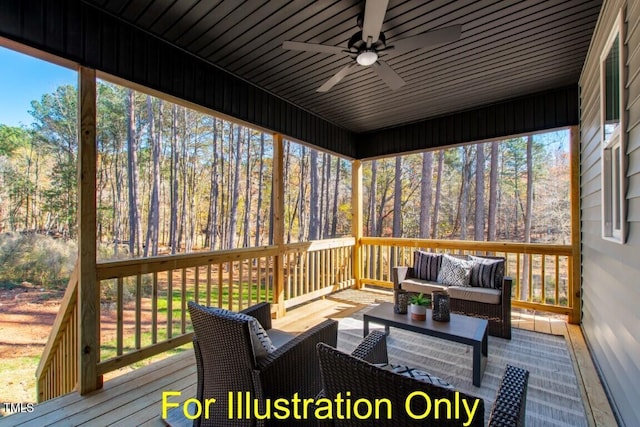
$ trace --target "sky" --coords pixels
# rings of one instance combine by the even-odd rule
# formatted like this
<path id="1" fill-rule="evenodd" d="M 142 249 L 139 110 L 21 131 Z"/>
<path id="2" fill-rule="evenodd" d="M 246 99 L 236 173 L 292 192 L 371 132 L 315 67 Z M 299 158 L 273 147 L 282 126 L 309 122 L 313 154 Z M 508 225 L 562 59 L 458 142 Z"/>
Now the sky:
<path id="1" fill-rule="evenodd" d="M 31 109 L 31 100 L 40 100 L 43 94 L 54 92 L 58 86 L 68 84 L 77 85 L 77 74 L 75 70 L 69 69 L 4 48 L 0 46 L 0 123 L 11 126 L 30 125 L 33 117 L 27 112 Z"/>

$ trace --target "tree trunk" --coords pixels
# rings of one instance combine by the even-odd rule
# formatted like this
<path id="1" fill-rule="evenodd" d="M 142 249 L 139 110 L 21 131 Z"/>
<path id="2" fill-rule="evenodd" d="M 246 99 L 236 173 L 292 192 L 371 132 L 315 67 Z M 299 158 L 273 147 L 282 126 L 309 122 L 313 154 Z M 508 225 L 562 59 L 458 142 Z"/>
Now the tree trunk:
<path id="1" fill-rule="evenodd" d="M 485 222 L 484 209 L 484 194 L 485 190 L 484 179 L 485 160 L 484 149 L 484 144 L 476 144 L 476 198 L 474 236 L 476 241 L 483 241 L 484 239 Z"/>
<path id="2" fill-rule="evenodd" d="M 497 222 L 497 212 L 498 178 L 498 142 L 494 140 L 491 144 L 490 178 L 489 200 L 488 223 L 488 241 L 496 241 L 497 230 L 496 226 Z"/>
<path id="3" fill-rule="evenodd" d="M 369 212 L 369 220 L 368 218 L 369 226 L 369 236 L 376 236 L 376 227 L 377 223 L 376 212 L 377 185 L 377 160 L 373 160 L 371 164 L 371 179 L 369 195 L 369 204 L 368 208 Z"/>
<path id="4" fill-rule="evenodd" d="M 261 132 L 260 137 L 260 147 L 259 166 L 258 189 L 258 195 L 256 213 L 255 241 L 255 247 L 260 246 L 261 242 L 260 233 L 261 235 L 261 223 L 262 219 L 261 215 L 263 195 L 264 166 L 264 150 L 265 152 L 264 134 L 265 133 Z"/>
<path id="5" fill-rule="evenodd" d="M 239 196 L 239 185 L 240 169 L 242 153 L 242 148 L 243 142 L 241 136 L 241 127 L 236 125 L 237 132 L 236 139 L 235 167 L 233 179 L 232 197 L 230 209 L 230 221 L 229 225 L 228 248 L 231 249 L 235 248 L 235 244 L 237 223 L 237 207 Z M 233 125 L 230 133 L 233 134 Z"/>
<path id="6" fill-rule="evenodd" d="M 435 196 L 433 211 L 431 238 L 435 240 L 438 236 L 438 221 L 440 202 L 441 197 L 442 175 L 444 159 L 444 150 L 440 149 L 438 157 L 438 165 L 436 177 L 437 177 Z"/>
<path id="7" fill-rule="evenodd" d="M 401 230 L 402 208 L 401 204 L 402 196 L 402 184 L 401 180 L 402 174 L 402 157 L 398 155 L 395 161 L 394 196 L 393 218 L 392 237 L 401 237 L 402 232 Z"/>
<path id="8" fill-rule="evenodd" d="M 533 194 L 533 169 L 532 148 L 533 136 L 527 135 L 526 156 L 527 180 L 525 213 L 524 226 L 524 243 L 531 243 L 531 226 L 532 216 Z M 523 269 L 523 279 L 521 282 L 521 300 L 528 300 L 530 283 L 529 282 L 529 258 L 526 253 L 524 256 Z"/>
<path id="9" fill-rule="evenodd" d="M 283 179 L 287 202 L 285 205 L 292 206 L 291 191 L 286 191 L 288 189 L 290 180 L 289 179 L 290 164 L 291 150 L 291 144 L 287 141 L 283 141 L 283 148 L 285 152 L 284 165 L 284 179 Z M 286 242 L 287 244 L 291 242 L 291 236 L 293 223 L 294 223 L 297 210 L 297 203 L 294 207 L 293 212 L 288 212 L 288 224 L 286 232 Z M 270 234 L 270 241 L 273 242 L 273 225 L 272 223 Z M 273 201 L 273 190 L 272 192 L 272 203 Z"/>
<path id="10" fill-rule="evenodd" d="M 180 174 L 182 179 L 181 197 L 181 204 L 180 221 L 178 225 L 178 236 L 176 245 L 179 251 L 182 247 L 183 238 L 187 235 L 186 224 L 187 205 L 186 205 L 188 196 L 187 191 L 187 116 L 186 107 L 182 107 L 183 115 L 181 134 Z M 185 246 L 188 251 L 188 244 Z"/>
<path id="11" fill-rule="evenodd" d="M 462 163 L 462 178 L 460 200 L 459 216 L 460 218 L 460 240 L 466 240 L 467 236 L 467 222 L 468 210 L 469 188 L 469 170 L 470 168 L 469 155 L 467 147 L 462 147 L 463 160 Z"/>
<path id="12" fill-rule="evenodd" d="M 251 201 L 251 186 L 251 160 L 250 156 L 251 150 L 251 136 L 248 128 L 245 128 L 247 144 L 246 157 L 245 156 L 246 166 L 245 193 L 244 209 L 243 244 L 245 248 L 250 246 L 250 223 Z"/>
<path id="13" fill-rule="evenodd" d="M 158 250 L 159 205 L 160 165 L 160 143 L 159 138 L 156 133 L 153 106 L 151 97 L 147 95 L 148 132 L 148 136 L 152 157 L 152 175 L 151 173 L 152 185 L 149 206 L 147 231 L 144 250 L 144 256 L 147 257 L 151 248 L 151 255 L 156 257 Z"/>
<path id="14" fill-rule="evenodd" d="M 171 249 L 171 254 L 175 254 L 177 250 L 177 225 L 178 203 L 178 160 L 179 158 L 177 146 L 177 105 L 173 103 L 172 110 L 171 139 L 171 154 L 170 177 L 171 186 L 170 189 L 170 219 L 169 242 Z"/>
<path id="15" fill-rule="evenodd" d="M 127 170 L 128 174 L 129 198 L 129 227 L 130 231 L 129 246 L 130 255 L 135 256 L 140 256 L 140 231 L 141 227 L 138 206 L 138 185 L 137 138 L 135 132 L 135 95 L 134 91 L 129 89 L 127 92 L 127 141 L 128 159 Z"/>
<path id="16" fill-rule="evenodd" d="M 112 190 L 114 203 L 113 216 L 113 231 L 114 257 L 117 258 L 119 254 L 121 235 L 121 221 L 122 223 L 120 208 L 123 205 L 122 200 L 122 190 L 123 180 L 120 168 L 120 164 L 121 142 L 119 138 L 116 138 L 114 142 L 114 161 L 113 165 L 115 181 L 112 185 Z"/>
<path id="17" fill-rule="evenodd" d="M 309 217 L 310 215 L 309 224 L 309 233 L 308 240 L 319 240 L 319 208 L 318 203 L 319 195 L 317 166 L 318 168 L 318 154 L 317 150 L 313 149 L 310 152 L 310 184 Z"/>
<path id="18" fill-rule="evenodd" d="M 210 172 L 209 203 L 207 226 L 207 236 L 205 240 L 205 246 L 209 248 L 211 251 L 215 250 L 217 226 L 218 225 L 217 221 L 218 187 L 218 182 L 219 178 L 217 165 L 218 161 L 217 142 L 218 134 L 217 119 L 213 118 L 212 121 L 213 130 L 212 153 L 213 157 Z"/>
<path id="19" fill-rule="evenodd" d="M 340 178 L 341 162 L 340 158 L 336 158 L 336 166 L 335 181 L 333 199 L 333 214 L 331 230 L 331 237 L 336 237 L 337 230 L 338 210 L 338 202 L 339 184 Z"/>
<path id="20" fill-rule="evenodd" d="M 419 236 L 421 238 L 429 238 L 429 235 L 431 227 L 431 212 L 432 194 L 433 162 L 433 151 L 423 152 L 422 161 L 422 171 L 420 203 Z"/>
<path id="21" fill-rule="evenodd" d="M 299 214 L 299 229 L 298 242 L 305 241 L 304 232 L 305 234 L 306 218 L 306 204 L 305 202 L 306 198 L 305 185 L 306 179 L 305 164 L 306 150 L 305 146 L 300 146 L 300 182 L 297 202 Z"/>
<path id="22" fill-rule="evenodd" d="M 320 171 L 319 178 L 319 202 L 318 225 L 318 234 L 319 238 L 323 238 L 326 234 L 326 225 L 325 227 L 326 219 L 326 205 L 328 204 L 327 191 L 327 184 L 325 180 L 326 173 L 327 167 L 327 162 L 328 154 L 324 153 L 322 157 L 322 167 Z"/>

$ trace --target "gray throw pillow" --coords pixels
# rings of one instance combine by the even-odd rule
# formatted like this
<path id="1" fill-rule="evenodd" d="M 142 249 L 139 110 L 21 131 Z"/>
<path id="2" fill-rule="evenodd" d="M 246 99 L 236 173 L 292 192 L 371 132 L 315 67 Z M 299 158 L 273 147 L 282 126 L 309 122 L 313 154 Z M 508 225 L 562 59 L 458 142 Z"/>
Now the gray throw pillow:
<path id="1" fill-rule="evenodd" d="M 414 274 L 419 279 L 430 281 L 437 281 L 438 273 L 442 259 L 442 255 L 418 250 L 414 252 Z"/>
<path id="2" fill-rule="evenodd" d="M 473 264 L 470 277 L 470 286 L 475 287 L 501 289 L 504 275 L 505 264 L 504 259 L 494 259 L 472 256 L 469 257 Z"/>
<path id="3" fill-rule="evenodd" d="M 473 262 L 453 257 L 447 254 L 443 254 L 442 261 L 438 275 L 437 282 L 450 286 L 469 287 L 469 279 Z"/>

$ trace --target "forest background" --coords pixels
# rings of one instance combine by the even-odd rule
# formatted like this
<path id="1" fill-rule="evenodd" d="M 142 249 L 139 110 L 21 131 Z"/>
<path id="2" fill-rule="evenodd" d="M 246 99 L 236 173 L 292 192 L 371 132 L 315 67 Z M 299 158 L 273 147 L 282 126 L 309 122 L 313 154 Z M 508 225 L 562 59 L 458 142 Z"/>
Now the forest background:
<path id="1" fill-rule="evenodd" d="M 271 212 L 273 147 L 271 135 L 110 83 L 98 82 L 97 146 L 99 155 L 97 183 L 98 228 L 97 237 L 100 260 L 268 245 L 272 240 Z M 533 242 L 568 244 L 570 232 L 568 131 L 559 131 L 363 162 L 365 236 Z M 0 278 L 5 284 L 31 282 L 44 286 L 64 283 L 75 260 L 74 240 L 77 234 L 77 91 L 73 85 L 63 85 L 31 102 L 32 125 L 16 127 L 0 124 Z M 351 161 L 288 140 L 284 143 L 286 243 L 351 235 Z"/>

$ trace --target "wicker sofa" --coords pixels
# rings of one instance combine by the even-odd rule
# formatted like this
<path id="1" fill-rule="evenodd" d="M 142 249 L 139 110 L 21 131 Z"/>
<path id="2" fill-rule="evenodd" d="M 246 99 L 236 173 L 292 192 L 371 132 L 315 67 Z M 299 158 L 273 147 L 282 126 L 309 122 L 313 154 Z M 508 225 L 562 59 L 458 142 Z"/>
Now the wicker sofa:
<path id="1" fill-rule="evenodd" d="M 440 264 L 437 260 L 430 262 L 425 269 L 417 258 L 425 252 L 418 251 L 414 253 L 414 266 L 400 266 L 392 268 L 392 279 L 396 296 L 399 291 L 428 294 L 437 290 L 445 290 L 450 295 L 450 312 L 489 319 L 489 335 L 511 339 L 511 299 L 512 279 L 504 275 L 504 258 L 485 256 L 472 258 L 490 261 L 503 261 L 502 273 L 495 276 L 495 283 L 490 287 L 476 286 L 475 282 L 465 286 L 451 286 L 436 280 L 439 274 Z M 446 255 L 454 258 L 466 260 L 467 255 Z M 441 254 L 426 253 L 428 256 L 446 256 Z M 422 277 L 418 277 L 418 269 L 422 272 Z M 428 270 L 425 279 L 424 270 Z"/>
<path id="2" fill-rule="evenodd" d="M 193 340 L 197 371 L 197 399 L 201 402 L 214 397 L 217 402 L 213 409 L 222 408 L 219 412 L 214 412 L 210 418 L 200 417 L 193 421 L 193 426 L 315 425 L 315 420 L 283 420 L 229 419 L 226 409 L 229 404 L 228 396 L 233 392 L 249 393 L 253 397 L 264 399 L 290 398 L 296 393 L 302 398 L 313 398 L 321 391 L 321 381 L 316 346 L 320 342 L 335 346 L 337 341 L 337 321 L 326 320 L 296 336 L 272 328 L 270 303 L 259 303 L 240 312 L 254 317 L 266 331 L 276 349 L 262 358 L 256 356 L 256 346 L 249 322 L 245 319 L 218 314 L 210 308 L 189 301 L 188 306 L 195 334 Z"/>
<path id="3" fill-rule="evenodd" d="M 484 426 L 484 400 L 471 395 L 389 371 L 377 365 L 387 363 L 386 338 L 382 331 L 372 331 L 350 355 L 342 352 L 327 344 L 317 344 L 323 384 L 323 390 L 319 397 L 334 399 L 346 390 L 351 391 L 351 401 L 362 399 L 373 403 L 376 399 L 387 398 L 392 404 L 393 413 L 390 418 L 381 417 L 377 419 L 358 420 L 353 417 L 341 419 L 321 420 L 318 425 L 344 427 L 366 425 L 385 427 L 408 426 L 454 426 L 467 425 L 475 427 Z M 526 397 L 529 372 L 524 369 L 507 365 L 499 386 L 489 417 L 488 427 L 519 427 L 525 424 Z M 471 420 L 464 418 L 462 408 L 459 417 L 436 416 L 433 409 L 425 419 L 416 419 L 409 414 L 405 407 L 409 395 L 416 392 L 427 394 L 433 403 L 438 399 L 453 402 L 466 400 L 472 406 L 477 400 L 477 407 Z M 410 406 L 414 414 L 423 414 L 429 410 L 426 403 L 420 399 L 411 399 Z"/>

